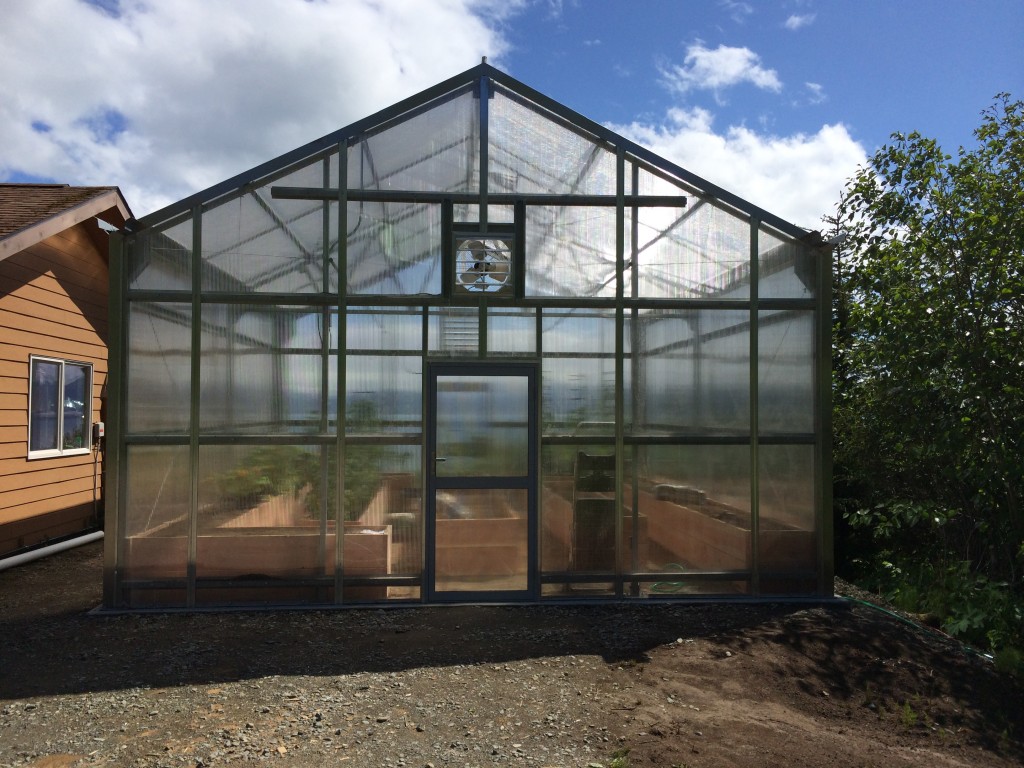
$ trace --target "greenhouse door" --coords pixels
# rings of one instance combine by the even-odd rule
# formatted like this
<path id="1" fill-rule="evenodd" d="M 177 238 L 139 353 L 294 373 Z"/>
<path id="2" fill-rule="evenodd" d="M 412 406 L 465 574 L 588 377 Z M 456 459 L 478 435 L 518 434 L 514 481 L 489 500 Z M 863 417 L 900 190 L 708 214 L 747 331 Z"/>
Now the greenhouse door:
<path id="1" fill-rule="evenodd" d="M 427 469 L 427 554 L 425 579 L 429 601 L 529 600 L 537 595 L 537 366 L 528 364 L 439 363 L 428 366 Z"/>

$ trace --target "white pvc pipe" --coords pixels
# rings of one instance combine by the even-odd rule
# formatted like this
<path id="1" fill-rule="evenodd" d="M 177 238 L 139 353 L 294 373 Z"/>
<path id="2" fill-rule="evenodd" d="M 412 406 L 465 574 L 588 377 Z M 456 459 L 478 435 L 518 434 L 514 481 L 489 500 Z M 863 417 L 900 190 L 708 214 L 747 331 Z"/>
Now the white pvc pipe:
<path id="1" fill-rule="evenodd" d="M 104 535 L 104 531 L 97 531 L 88 534 L 7 558 L 0 561 L 0 571 L 26 563 L 102 539 Z"/>

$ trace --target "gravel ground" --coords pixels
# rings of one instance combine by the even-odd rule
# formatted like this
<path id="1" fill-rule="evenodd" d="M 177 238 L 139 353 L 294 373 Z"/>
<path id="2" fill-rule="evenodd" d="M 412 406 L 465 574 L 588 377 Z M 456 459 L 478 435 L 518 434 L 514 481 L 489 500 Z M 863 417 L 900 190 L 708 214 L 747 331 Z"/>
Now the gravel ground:
<path id="1" fill-rule="evenodd" d="M 1008 766 L 1022 764 L 1022 688 L 946 639 L 864 607 L 762 604 L 469 607 L 95 616 L 88 613 L 100 600 L 101 546 L 91 545 L 0 574 L 0 766 L 216 766 L 251 763 L 297 766 L 522 766 L 577 768 L 860 765 L 865 766 Z"/>

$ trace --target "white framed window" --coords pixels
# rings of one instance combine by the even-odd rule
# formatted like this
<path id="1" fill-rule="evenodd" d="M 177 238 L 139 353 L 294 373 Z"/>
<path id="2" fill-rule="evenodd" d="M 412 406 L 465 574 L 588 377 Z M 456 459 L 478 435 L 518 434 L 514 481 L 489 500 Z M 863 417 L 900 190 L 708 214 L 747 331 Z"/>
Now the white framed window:
<path id="1" fill-rule="evenodd" d="M 91 447 L 92 384 L 93 376 L 93 364 L 32 355 L 30 359 L 28 445 L 28 459 L 64 456 L 88 453 Z"/>

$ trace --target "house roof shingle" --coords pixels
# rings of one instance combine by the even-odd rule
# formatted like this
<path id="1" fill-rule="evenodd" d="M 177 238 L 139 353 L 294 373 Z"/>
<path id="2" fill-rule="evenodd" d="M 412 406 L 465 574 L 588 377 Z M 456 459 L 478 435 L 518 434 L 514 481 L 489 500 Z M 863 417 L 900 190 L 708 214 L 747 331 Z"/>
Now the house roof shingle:
<path id="1" fill-rule="evenodd" d="M 0 183 L 0 238 L 4 238 L 12 234 L 65 211 L 91 199 L 117 190 L 117 187 L 91 187 L 87 186 L 75 187 L 65 184 L 44 184 Z"/>
<path id="2" fill-rule="evenodd" d="M 0 262 L 15 253 L 64 229 L 100 216 L 119 228 L 132 214 L 116 186 L 73 186 L 64 184 L 12 183 L 0 183 Z"/>

